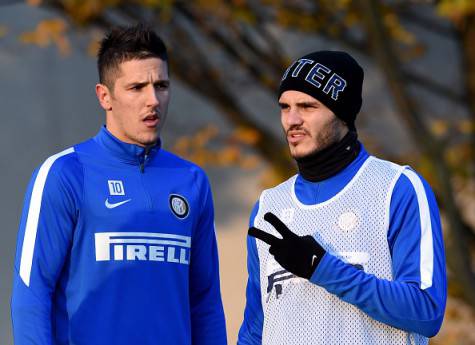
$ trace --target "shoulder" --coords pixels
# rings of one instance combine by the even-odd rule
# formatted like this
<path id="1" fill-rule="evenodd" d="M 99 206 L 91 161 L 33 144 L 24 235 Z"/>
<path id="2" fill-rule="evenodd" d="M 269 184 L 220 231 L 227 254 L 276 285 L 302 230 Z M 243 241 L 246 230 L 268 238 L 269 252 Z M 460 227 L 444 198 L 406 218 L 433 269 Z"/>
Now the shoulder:
<path id="1" fill-rule="evenodd" d="M 430 204 L 435 203 L 435 196 L 429 184 L 418 172 L 408 165 L 402 165 L 372 156 L 372 159 L 374 170 L 381 174 L 387 172 L 391 172 L 393 179 L 391 194 L 391 204 L 398 205 L 415 202 L 420 204 L 428 200 Z"/>
<path id="2" fill-rule="evenodd" d="M 52 155 L 47 158 L 39 165 L 35 171 L 36 176 L 36 180 L 40 179 L 65 178 L 77 176 L 78 174 L 82 172 L 82 167 L 79 161 L 78 156 L 75 150 L 75 147 L 71 147 Z"/>
<path id="3" fill-rule="evenodd" d="M 427 217 L 430 214 L 438 214 L 438 207 L 435 195 L 427 181 L 418 173 L 412 168 L 408 166 L 404 166 L 402 171 L 394 186 L 391 197 L 391 203 L 390 210 L 392 219 L 396 215 L 400 216 L 409 215 L 418 215 L 423 218 Z"/>
<path id="4" fill-rule="evenodd" d="M 158 156 L 159 156 L 160 164 L 167 168 L 184 169 L 194 173 L 206 175 L 204 171 L 201 167 L 196 164 L 181 157 L 164 149 L 160 149 Z"/>
<path id="5" fill-rule="evenodd" d="M 292 192 L 292 189 L 294 185 L 298 175 L 295 175 L 279 184 L 269 188 L 263 190 L 260 195 L 258 199 L 255 203 L 251 211 L 249 221 L 249 226 L 253 226 L 255 219 L 259 214 L 261 207 L 268 205 L 273 202 L 273 198 L 284 193 L 288 195 Z"/>
<path id="6" fill-rule="evenodd" d="M 30 183 L 32 196 L 33 199 L 46 200 L 50 203 L 57 205 L 63 205 L 64 200 L 69 200 L 78 206 L 82 193 L 81 193 L 83 182 L 83 170 L 73 146 L 62 151 L 52 155 L 43 161 L 34 172 Z"/>
<path id="7" fill-rule="evenodd" d="M 286 180 L 276 185 L 263 190 L 261 194 L 261 197 L 265 195 L 266 194 L 277 193 L 281 192 L 285 190 L 288 191 L 290 187 L 292 189 L 298 176 L 297 173 Z"/>
<path id="8" fill-rule="evenodd" d="M 176 178 L 180 178 L 188 181 L 191 179 L 197 188 L 199 193 L 200 193 L 209 188 L 210 183 L 207 175 L 203 168 L 194 163 L 183 158 L 164 149 L 160 149 L 160 150 L 157 156 L 158 163 L 161 168 L 168 169 L 170 174 L 171 174 Z"/>
<path id="9" fill-rule="evenodd" d="M 394 175 L 399 176 L 408 166 L 398 164 L 394 162 L 377 157 L 373 156 L 369 156 L 365 163 L 366 166 L 369 166 L 372 171 L 378 173 L 383 174 L 388 173 Z"/>
<path id="10" fill-rule="evenodd" d="M 83 176 L 84 166 L 87 166 L 88 159 L 92 156 L 97 157 L 100 152 L 99 146 L 94 137 L 92 137 L 63 150 L 47 158 L 40 167 L 44 165 L 46 167 L 50 166 L 51 173 L 58 176 L 69 177 L 80 175 Z"/>
<path id="11" fill-rule="evenodd" d="M 266 205 L 270 202 L 272 202 L 273 198 L 283 194 L 290 196 L 294 187 L 296 179 L 297 179 L 298 175 L 294 175 L 286 180 L 274 186 L 263 190 L 260 195 L 258 200 L 254 206 L 253 210 L 251 214 L 251 221 L 259 214 L 259 210 L 262 205 Z"/>
<path id="12" fill-rule="evenodd" d="M 416 197 L 420 199 L 421 198 L 433 197 L 433 193 L 432 189 L 427 181 L 417 172 L 409 166 L 404 166 L 394 188 L 394 193 L 405 195 L 411 195 Z"/>

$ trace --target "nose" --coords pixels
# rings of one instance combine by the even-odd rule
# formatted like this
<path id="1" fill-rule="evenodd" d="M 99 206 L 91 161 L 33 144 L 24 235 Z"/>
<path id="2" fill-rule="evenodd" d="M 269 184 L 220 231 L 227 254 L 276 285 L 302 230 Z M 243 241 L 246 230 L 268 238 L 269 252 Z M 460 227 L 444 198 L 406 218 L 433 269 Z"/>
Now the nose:
<path id="1" fill-rule="evenodd" d="M 290 107 L 288 110 L 283 112 L 284 120 L 288 127 L 299 126 L 303 124 L 303 120 L 301 115 L 296 107 Z"/>
<path id="2" fill-rule="evenodd" d="M 153 87 L 149 87 L 147 91 L 147 106 L 151 108 L 154 108 L 158 106 L 159 105 L 159 101 L 158 94 L 157 90 L 152 86 Z"/>

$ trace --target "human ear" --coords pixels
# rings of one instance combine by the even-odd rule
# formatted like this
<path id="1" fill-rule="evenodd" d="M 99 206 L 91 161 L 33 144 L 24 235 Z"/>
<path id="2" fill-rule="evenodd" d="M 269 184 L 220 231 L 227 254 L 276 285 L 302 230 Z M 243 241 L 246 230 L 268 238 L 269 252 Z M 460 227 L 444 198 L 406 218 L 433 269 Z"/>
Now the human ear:
<path id="1" fill-rule="evenodd" d="M 95 91 L 96 91 L 96 95 L 102 108 L 107 111 L 108 111 L 112 110 L 111 99 L 111 93 L 109 89 L 106 85 L 102 84 L 98 83 L 100 84 L 96 84 Z"/>

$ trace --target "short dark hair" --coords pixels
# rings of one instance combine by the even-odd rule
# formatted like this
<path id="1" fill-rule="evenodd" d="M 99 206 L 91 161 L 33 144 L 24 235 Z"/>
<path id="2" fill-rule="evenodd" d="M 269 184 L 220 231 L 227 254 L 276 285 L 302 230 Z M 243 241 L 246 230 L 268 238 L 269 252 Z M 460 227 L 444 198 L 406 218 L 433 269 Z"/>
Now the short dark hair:
<path id="1" fill-rule="evenodd" d="M 104 84 L 112 90 L 119 71 L 119 65 L 125 61 L 138 60 L 154 57 L 159 58 L 165 62 L 168 62 L 168 58 L 166 46 L 162 40 L 152 29 L 141 24 L 128 27 L 114 27 L 104 38 L 100 44 L 97 63 L 100 83 Z"/>

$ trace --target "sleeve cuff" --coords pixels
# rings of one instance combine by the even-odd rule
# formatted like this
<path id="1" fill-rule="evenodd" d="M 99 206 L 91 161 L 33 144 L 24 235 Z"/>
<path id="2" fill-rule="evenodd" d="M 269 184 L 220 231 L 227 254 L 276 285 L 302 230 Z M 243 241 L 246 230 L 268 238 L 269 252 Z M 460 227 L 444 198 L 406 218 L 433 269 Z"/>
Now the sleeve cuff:
<path id="1" fill-rule="evenodd" d="M 337 261 L 342 261 L 330 253 L 326 252 L 309 280 L 313 283 L 317 285 L 323 285 L 328 279 L 332 275 L 332 270 L 335 266 Z"/>

